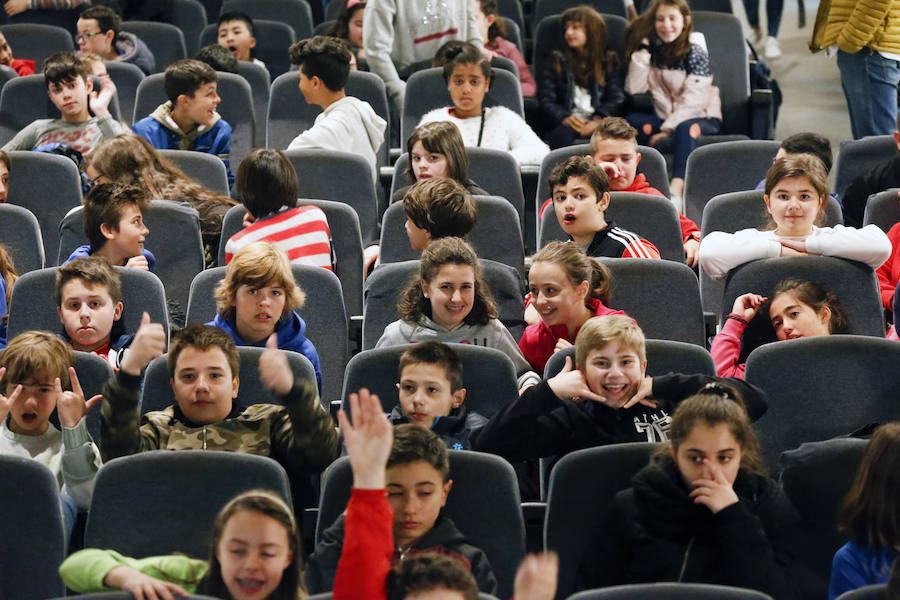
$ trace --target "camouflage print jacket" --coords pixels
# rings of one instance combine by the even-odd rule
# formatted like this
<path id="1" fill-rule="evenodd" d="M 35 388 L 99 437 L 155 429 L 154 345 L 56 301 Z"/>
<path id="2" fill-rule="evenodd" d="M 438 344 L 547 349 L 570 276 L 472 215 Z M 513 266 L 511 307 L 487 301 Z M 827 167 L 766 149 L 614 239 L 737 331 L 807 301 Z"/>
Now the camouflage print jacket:
<path id="1" fill-rule="evenodd" d="M 338 435 L 330 417 L 319 402 L 314 384 L 298 380 L 284 400 L 284 406 L 259 404 L 243 407 L 235 400 L 231 413 L 223 420 L 209 425 L 197 425 L 186 419 L 177 404 L 140 416 L 140 378 L 120 372 L 104 386 L 101 414 L 101 453 L 105 461 L 113 458 L 156 449 L 178 450 L 191 449 L 232 451 L 273 457 L 290 473 L 300 470 L 320 471 L 338 456 Z"/>

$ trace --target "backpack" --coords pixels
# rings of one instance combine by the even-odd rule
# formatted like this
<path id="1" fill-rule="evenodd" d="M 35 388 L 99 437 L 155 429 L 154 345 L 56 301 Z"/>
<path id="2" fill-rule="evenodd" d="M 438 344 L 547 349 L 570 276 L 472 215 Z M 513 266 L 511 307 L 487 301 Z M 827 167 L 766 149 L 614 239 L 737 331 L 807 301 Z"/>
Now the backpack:
<path id="1" fill-rule="evenodd" d="M 773 99 L 773 129 L 777 121 L 779 110 L 783 100 L 783 95 L 777 80 L 772 77 L 771 70 L 765 62 L 760 60 L 754 47 L 748 40 L 747 45 L 750 51 L 751 56 L 750 69 L 750 83 L 751 90 L 756 89 L 767 89 L 772 91 Z"/>

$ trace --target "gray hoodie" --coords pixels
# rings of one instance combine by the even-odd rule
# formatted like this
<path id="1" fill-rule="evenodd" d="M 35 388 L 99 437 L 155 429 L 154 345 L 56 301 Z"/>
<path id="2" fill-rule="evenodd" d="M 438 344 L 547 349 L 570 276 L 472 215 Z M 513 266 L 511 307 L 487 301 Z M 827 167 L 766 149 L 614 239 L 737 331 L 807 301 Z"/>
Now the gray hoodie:
<path id="1" fill-rule="evenodd" d="M 376 348 L 419 342 L 436 341 L 447 343 L 461 343 L 493 348 L 504 353 L 513 361 L 518 377 L 517 383 L 520 390 L 526 385 L 532 385 L 540 382 L 540 376 L 532 370 L 530 364 L 526 361 L 513 337 L 504 325 L 498 319 L 492 319 L 485 325 L 471 325 L 463 323 L 450 331 L 423 314 L 417 321 L 398 320 L 388 325 L 383 334 L 376 344 Z"/>

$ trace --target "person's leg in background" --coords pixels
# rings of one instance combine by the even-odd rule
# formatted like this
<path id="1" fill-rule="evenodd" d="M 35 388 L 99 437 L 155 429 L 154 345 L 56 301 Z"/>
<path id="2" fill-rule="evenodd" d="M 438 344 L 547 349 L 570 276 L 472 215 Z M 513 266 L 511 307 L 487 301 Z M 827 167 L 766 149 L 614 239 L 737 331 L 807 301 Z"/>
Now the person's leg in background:
<path id="1" fill-rule="evenodd" d="M 767 26 L 768 37 L 766 39 L 764 53 L 765 57 L 772 59 L 780 57 L 782 53 L 777 38 L 784 6 L 784 0 L 766 0 Z"/>
<path id="2" fill-rule="evenodd" d="M 711 135 L 721 132 L 721 123 L 720 119 L 702 118 L 697 119 L 689 119 L 679 124 L 672 133 L 674 148 L 672 170 L 672 179 L 670 183 L 670 189 L 674 195 L 683 196 L 684 190 L 684 180 L 688 156 L 696 146 L 696 140 L 702 135 Z"/>
<path id="3" fill-rule="evenodd" d="M 890 135 L 896 129 L 897 117 L 897 86 L 900 81 L 900 62 L 886 58 L 868 48 L 864 48 L 855 54 L 850 54 L 838 49 L 837 61 L 844 93 L 847 101 L 853 135 L 854 139 L 875 135 Z"/>
<path id="4" fill-rule="evenodd" d="M 759 13 L 759 4 L 760 0 L 743 0 L 743 4 L 748 22 L 754 32 L 753 37 L 753 43 L 758 44 L 762 41 L 763 37 L 762 31 L 760 26 Z"/>
<path id="5" fill-rule="evenodd" d="M 650 137 L 655 133 L 659 132 L 663 119 L 652 113 L 631 113 L 626 118 L 629 124 L 637 130 L 637 142 L 641 145 L 647 145 Z"/>

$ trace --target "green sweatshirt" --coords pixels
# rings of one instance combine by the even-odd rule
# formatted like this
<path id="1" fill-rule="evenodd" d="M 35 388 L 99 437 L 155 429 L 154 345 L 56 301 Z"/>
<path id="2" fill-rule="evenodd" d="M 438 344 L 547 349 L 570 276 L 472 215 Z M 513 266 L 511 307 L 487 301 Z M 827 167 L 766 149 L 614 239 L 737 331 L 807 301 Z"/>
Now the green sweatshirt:
<path id="1" fill-rule="evenodd" d="M 79 593 L 111 591 L 115 589 L 105 586 L 103 582 L 106 576 L 115 566 L 128 566 L 154 578 L 177 584 L 192 594 L 206 573 L 209 566 L 206 560 L 193 559 L 183 555 L 172 555 L 158 556 L 136 559 L 124 556 L 112 550 L 94 549 L 85 549 L 69 555 L 59 568 L 60 575 L 67 587 Z"/>

